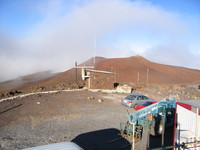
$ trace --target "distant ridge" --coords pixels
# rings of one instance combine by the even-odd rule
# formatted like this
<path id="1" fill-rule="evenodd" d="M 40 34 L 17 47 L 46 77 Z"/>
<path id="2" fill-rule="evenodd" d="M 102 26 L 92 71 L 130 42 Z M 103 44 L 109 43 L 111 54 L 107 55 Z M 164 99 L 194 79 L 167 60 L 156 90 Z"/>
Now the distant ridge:
<path id="1" fill-rule="evenodd" d="M 52 71 L 42 71 L 44 72 L 39 72 L 23 76 L 16 78 L 15 79 L 2 82 L 0 82 L 0 91 L 8 90 L 13 89 L 17 88 L 16 89 L 24 87 L 26 88 L 28 86 L 36 83 L 43 80 L 53 77 L 53 76 L 57 74 L 55 73 L 50 72 Z"/>

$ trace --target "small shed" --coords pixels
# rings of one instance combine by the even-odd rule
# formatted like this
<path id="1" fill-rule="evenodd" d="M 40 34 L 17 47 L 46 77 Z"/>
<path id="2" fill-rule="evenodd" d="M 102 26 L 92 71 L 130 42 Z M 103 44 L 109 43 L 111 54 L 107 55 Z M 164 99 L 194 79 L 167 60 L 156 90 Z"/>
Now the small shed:
<path id="1" fill-rule="evenodd" d="M 178 122 L 178 126 L 177 143 L 191 143 L 187 146 L 191 148 L 188 149 L 194 150 L 196 149 L 195 146 L 195 141 L 200 141 L 200 132 L 199 128 L 200 122 L 200 100 L 179 100 L 181 101 L 177 101 L 182 103 L 182 105 L 180 104 L 177 105 L 177 109 L 178 119 L 177 117 Z M 196 143 L 198 147 L 200 146 L 200 143 Z M 198 148 L 197 148 L 198 150 L 200 149 Z M 182 150 L 182 148 L 180 149 Z"/>
<path id="2" fill-rule="evenodd" d="M 113 89 L 114 87 L 115 77 L 115 73 L 106 71 L 95 70 L 87 69 L 85 71 L 86 76 L 87 75 L 85 79 L 86 81 L 86 87 L 90 89 Z"/>

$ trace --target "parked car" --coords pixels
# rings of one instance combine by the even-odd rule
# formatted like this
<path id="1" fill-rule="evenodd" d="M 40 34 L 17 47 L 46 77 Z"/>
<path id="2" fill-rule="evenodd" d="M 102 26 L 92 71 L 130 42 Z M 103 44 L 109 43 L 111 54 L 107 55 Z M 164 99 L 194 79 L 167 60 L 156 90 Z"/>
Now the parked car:
<path id="1" fill-rule="evenodd" d="M 146 102 L 141 105 L 137 105 L 137 107 L 135 109 L 136 111 L 146 107 L 153 104 L 157 103 L 157 101 L 151 100 L 150 100 Z"/>
<path id="2" fill-rule="evenodd" d="M 136 108 L 138 104 L 139 105 L 140 105 L 150 100 L 154 100 L 153 99 L 143 95 L 139 94 L 132 94 L 122 99 L 121 104 L 126 106 L 129 107 Z"/>

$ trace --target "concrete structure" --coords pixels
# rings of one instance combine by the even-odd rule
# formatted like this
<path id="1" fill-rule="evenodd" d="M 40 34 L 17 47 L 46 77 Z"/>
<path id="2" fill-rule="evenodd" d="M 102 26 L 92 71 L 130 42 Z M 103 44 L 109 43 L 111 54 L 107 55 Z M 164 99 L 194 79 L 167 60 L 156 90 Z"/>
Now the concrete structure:
<path id="1" fill-rule="evenodd" d="M 114 87 L 115 78 L 115 74 L 112 72 L 102 71 L 98 70 L 94 70 L 86 69 L 85 72 L 86 87 L 90 89 L 113 89 Z"/>
<path id="2" fill-rule="evenodd" d="M 121 85 L 117 86 L 117 92 L 120 93 L 131 93 L 132 91 L 132 87 L 127 85 L 125 85 L 119 86 Z"/>

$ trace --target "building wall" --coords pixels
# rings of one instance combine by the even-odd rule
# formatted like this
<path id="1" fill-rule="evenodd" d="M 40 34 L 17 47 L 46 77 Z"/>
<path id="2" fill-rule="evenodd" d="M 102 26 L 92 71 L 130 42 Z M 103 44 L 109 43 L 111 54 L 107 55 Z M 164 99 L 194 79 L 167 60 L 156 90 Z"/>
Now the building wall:
<path id="1" fill-rule="evenodd" d="M 90 72 L 90 78 L 86 79 L 86 87 L 92 89 L 113 89 L 114 87 L 114 74 L 110 74 L 95 72 Z"/>
<path id="2" fill-rule="evenodd" d="M 178 121 L 177 139 L 177 143 L 186 143 L 191 142 L 191 143 L 195 142 L 196 137 L 199 142 L 200 138 L 200 132 L 199 128 L 200 122 L 200 117 L 198 114 L 198 118 L 196 112 L 195 113 L 196 108 L 192 107 L 191 106 L 191 110 L 185 108 L 181 106 L 177 105 Z M 193 147 L 196 145 L 192 144 L 189 144 L 188 146 L 190 150 L 197 150 Z M 180 150 L 185 150 L 182 148 L 180 148 Z M 200 144 L 197 144 L 197 146 L 200 146 Z M 199 150 L 200 150 L 200 148 L 198 148 L 196 149 Z M 197 133 L 197 137 L 195 136 Z M 198 128 L 198 129 L 196 128 L 197 126 Z"/>
<path id="3" fill-rule="evenodd" d="M 189 110 L 181 106 L 177 105 L 178 121 L 179 124 L 180 122 L 180 126 L 181 130 L 186 130 L 190 131 L 195 134 L 196 133 L 196 125 L 198 121 L 198 125 L 199 123 L 200 125 L 199 120 L 200 122 L 200 116 L 198 116 L 198 120 L 197 120 L 196 116 L 196 112 L 191 110 Z M 198 136 L 200 136 L 200 128 L 197 132 L 198 132 Z M 197 108 L 192 108 L 195 109 Z"/>

